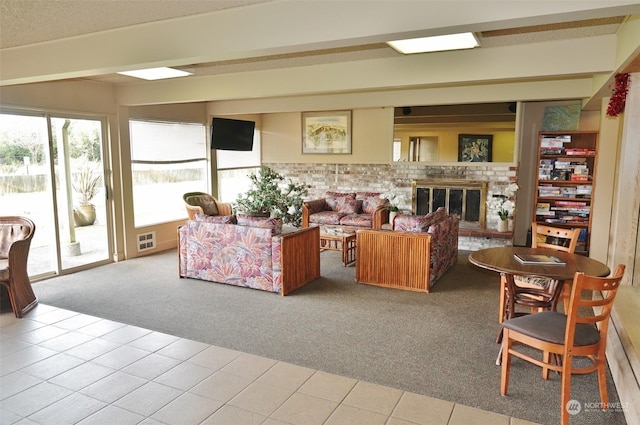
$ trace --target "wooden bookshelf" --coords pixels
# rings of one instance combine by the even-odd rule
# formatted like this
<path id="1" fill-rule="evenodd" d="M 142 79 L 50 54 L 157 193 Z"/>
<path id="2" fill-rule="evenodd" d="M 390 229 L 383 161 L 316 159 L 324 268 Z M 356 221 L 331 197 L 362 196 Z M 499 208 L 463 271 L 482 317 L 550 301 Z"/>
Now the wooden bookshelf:
<path id="1" fill-rule="evenodd" d="M 598 132 L 586 131 L 546 132 L 539 133 L 538 148 L 538 175 L 536 181 L 534 212 L 535 221 L 539 223 L 561 227 L 582 229 L 576 252 L 588 256 L 591 230 L 591 218 L 593 199 L 592 195 L 595 184 L 595 171 L 597 158 Z"/>

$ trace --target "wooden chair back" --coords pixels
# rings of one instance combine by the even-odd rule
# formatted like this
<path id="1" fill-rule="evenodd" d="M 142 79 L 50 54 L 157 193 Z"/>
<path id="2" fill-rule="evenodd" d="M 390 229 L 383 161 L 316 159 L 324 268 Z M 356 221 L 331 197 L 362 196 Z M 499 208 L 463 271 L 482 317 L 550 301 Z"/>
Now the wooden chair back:
<path id="1" fill-rule="evenodd" d="M 544 225 L 534 222 L 532 225 L 532 248 L 551 248 L 560 251 L 574 253 L 576 248 L 580 232 L 580 228 L 570 229 L 566 228 L 562 228 Z"/>

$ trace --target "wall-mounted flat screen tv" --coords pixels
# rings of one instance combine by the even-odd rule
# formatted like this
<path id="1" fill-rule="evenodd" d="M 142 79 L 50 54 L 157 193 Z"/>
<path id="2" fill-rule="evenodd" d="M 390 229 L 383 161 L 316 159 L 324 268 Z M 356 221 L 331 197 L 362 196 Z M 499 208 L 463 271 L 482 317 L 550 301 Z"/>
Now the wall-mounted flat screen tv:
<path id="1" fill-rule="evenodd" d="M 253 147 L 253 141 L 255 126 L 255 122 L 250 121 L 215 117 L 212 119 L 211 138 L 211 149 L 223 150 L 246 151 L 252 151 Z"/>

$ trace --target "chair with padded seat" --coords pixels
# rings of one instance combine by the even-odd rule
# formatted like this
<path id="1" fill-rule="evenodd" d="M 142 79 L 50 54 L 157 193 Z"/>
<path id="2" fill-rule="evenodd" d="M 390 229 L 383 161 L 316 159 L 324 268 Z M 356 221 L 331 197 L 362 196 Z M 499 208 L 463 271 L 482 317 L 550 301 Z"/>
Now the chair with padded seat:
<path id="1" fill-rule="evenodd" d="M 519 313 L 515 311 L 516 306 L 523 306 L 532 311 L 555 310 L 563 289 L 567 283 L 559 282 L 545 277 L 531 276 L 514 276 L 514 292 L 510 295 L 504 276 L 501 280 L 499 318 L 500 322 L 524 313 Z M 534 222 L 532 226 L 532 248 L 549 248 L 574 254 L 580 232 L 579 228 L 574 229 L 562 228 L 538 224 Z M 513 300 L 508 300 L 511 295 Z"/>
<path id="2" fill-rule="evenodd" d="M 183 195 L 183 199 L 190 220 L 195 219 L 195 214 L 204 214 L 212 216 L 228 216 L 233 214 L 232 204 L 219 202 L 216 198 L 209 194 L 202 192 L 188 192 Z"/>
<path id="3" fill-rule="evenodd" d="M 503 322 L 503 340 L 500 394 L 507 395 L 512 355 L 542 367 L 542 376 L 545 380 L 549 378 L 549 370 L 561 373 L 560 419 L 562 425 L 568 425 L 570 412 L 572 408 L 570 387 L 572 375 L 597 372 L 599 391 L 603 409 L 607 410 L 608 400 L 606 385 L 606 343 L 610 315 L 614 300 L 625 271 L 625 265 L 618 265 L 613 275 L 606 278 L 588 276 L 580 272 L 575 275 L 571 288 L 567 314 L 554 311 L 548 311 L 516 317 Z M 535 349 L 536 354 L 542 352 L 541 360 L 535 357 L 530 348 Z M 562 358 L 561 363 L 553 360 L 552 356 Z M 528 346 L 523 350 L 518 350 L 519 345 Z"/>
<path id="4" fill-rule="evenodd" d="M 34 235 L 36 226 L 33 221 L 25 217 L 9 216 L 1 216 L 0 221 L 0 285 L 5 288 L 13 311 L 17 318 L 21 318 L 29 311 L 36 306 L 38 302 L 31 285 L 27 270 L 27 265 L 31 242 Z"/>

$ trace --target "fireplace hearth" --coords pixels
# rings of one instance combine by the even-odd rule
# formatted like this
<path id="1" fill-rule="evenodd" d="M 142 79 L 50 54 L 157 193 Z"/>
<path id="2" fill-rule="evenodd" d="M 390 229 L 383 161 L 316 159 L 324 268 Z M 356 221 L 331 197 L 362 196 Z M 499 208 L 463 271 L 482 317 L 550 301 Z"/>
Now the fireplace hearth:
<path id="1" fill-rule="evenodd" d="M 443 207 L 450 213 L 456 213 L 460 218 L 460 228 L 485 229 L 487 182 L 482 181 L 437 179 L 412 181 L 412 213 L 419 215 L 427 214 Z"/>

